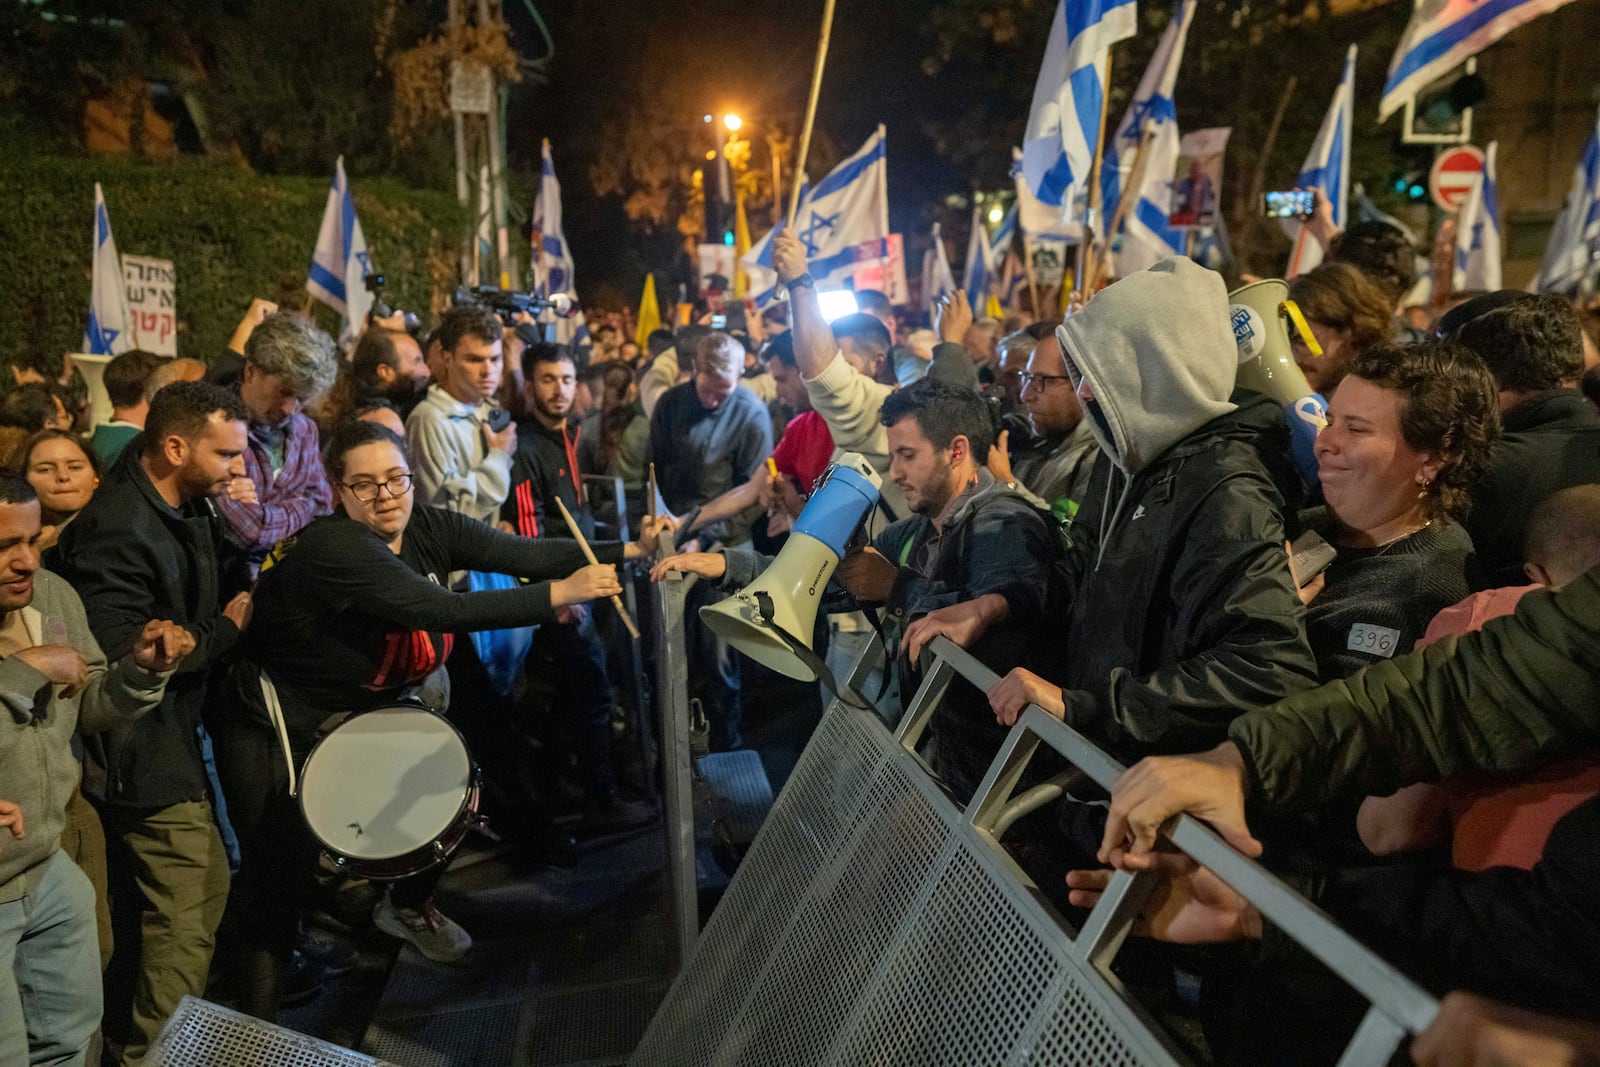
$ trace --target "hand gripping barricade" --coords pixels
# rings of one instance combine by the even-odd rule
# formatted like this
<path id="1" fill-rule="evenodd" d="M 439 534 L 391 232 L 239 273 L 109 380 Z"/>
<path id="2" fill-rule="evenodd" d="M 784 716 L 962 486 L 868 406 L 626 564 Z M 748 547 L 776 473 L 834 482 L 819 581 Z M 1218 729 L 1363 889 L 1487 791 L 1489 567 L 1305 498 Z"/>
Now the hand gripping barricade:
<path id="1" fill-rule="evenodd" d="M 894 735 L 873 714 L 833 702 L 757 839 L 630 1061 L 633 1065 L 853 1064 L 1092 1065 L 1178 1064 L 1185 1057 L 1110 969 L 1152 883 L 1149 875 L 1117 874 L 1080 929 L 1073 933 L 998 844 L 1013 820 L 1062 794 L 1058 778 L 1013 795 L 1040 743 L 1054 749 L 1099 785 L 1108 789 L 1123 768 L 1073 730 L 1032 705 L 1016 724 L 964 812 L 940 787 L 913 750 L 948 685 L 992 686 L 997 676 L 945 638 L 933 641 L 922 685 Z M 1428 995 L 1337 927 L 1329 918 L 1189 816 L 1172 825 L 1170 843 L 1216 873 L 1281 929 L 1372 1004 L 1340 1061 L 1341 1067 L 1386 1063 L 1402 1039 L 1427 1027 L 1438 1007 Z M 875 667 L 880 651 L 871 645 L 852 673 L 857 681 Z"/>

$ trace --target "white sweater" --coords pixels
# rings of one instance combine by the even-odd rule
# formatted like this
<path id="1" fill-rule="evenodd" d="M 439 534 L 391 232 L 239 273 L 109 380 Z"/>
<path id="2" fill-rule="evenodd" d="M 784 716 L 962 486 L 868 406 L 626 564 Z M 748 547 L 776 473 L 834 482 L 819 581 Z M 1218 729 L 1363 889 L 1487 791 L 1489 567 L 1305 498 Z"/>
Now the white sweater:
<path id="1" fill-rule="evenodd" d="M 440 506 L 466 516 L 493 524 L 510 490 L 511 455 L 487 447 L 484 431 L 490 406 L 486 401 L 474 407 L 456 400 L 435 383 L 408 418 L 406 426 L 409 449 L 412 453 L 417 504 Z"/>

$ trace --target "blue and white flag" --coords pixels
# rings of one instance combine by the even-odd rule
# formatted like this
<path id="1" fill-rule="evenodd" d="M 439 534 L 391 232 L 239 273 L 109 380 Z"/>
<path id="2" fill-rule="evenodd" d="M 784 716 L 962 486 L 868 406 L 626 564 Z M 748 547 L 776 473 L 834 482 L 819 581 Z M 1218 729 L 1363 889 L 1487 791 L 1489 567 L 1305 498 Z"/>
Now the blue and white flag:
<path id="1" fill-rule="evenodd" d="M 542 296 L 574 292 L 575 265 L 569 246 L 564 237 L 560 184 L 554 168 L 550 144 L 547 138 L 542 144 L 541 185 L 533 208 L 532 223 L 534 292 Z M 588 327 L 580 310 L 573 318 L 561 318 L 547 312 L 541 317 L 547 324 L 554 323 L 554 339 L 560 344 L 582 344 L 588 337 Z"/>
<path id="2" fill-rule="evenodd" d="M 1418 4 L 1391 63 L 1379 110 L 1380 124 L 1428 85 L 1518 27 L 1568 3 L 1572 0 L 1428 0 Z"/>
<path id="3" fill-rule="evenodd" d="M 1185 232 L 1168 224 L 1172 195 L 1172 183 L 1180 151 L 1180 138 L 1176 118 L 1174 91 L 1187 36 L 1198 0 L 1180 0 L 1122 121 L 1106 147 L 1101 173 L 1101 202 L 1103 217 L 1097 223 L 1100 232 L 1107 235 L 1139 154 L 1139 147 L 1148 130 L 1150 137 L 1144 148 L 1138 187 L 1126 193 L 1137 198 L 1125 212 L 1120 243 L 1112 257 L 1113 276 L 1120 277 L 1148 268 L 1168 256 L 1184 254 Z"/>
<path id="4" fill-rule="evenodd" d="M 1490 142 L 1487 147 L 1481 180 L 1469 193 L 1457 218 L 1456 247 L 1453 292 L 1480 291 L 1495 291 L 1502 288 L 1502 247 L 1496 181 L 1497 142 Z"/>
<path id="5" fill-rule="evenodd" d="M 92 267 L 91 301 L 81 350 L 86 354 L 115 355 L 133 348 L 133 334 L 130 328 L 123 271 L 114 241 L 101 185 L 97 182 L 95 186 L 95 213 Z"/>
<path id="6" fill-rule="evenodd" d="M 1358 48 L 1352 44 L 1348 50 L 1342 76 L 1322 125 L 1297 178 L 1296 186 L 1306 189 L 1319 188 L 1330 202 L 1334 224 L 1342 230 L 1347 224 L 1355 66 Z M 1294 244 L 1286 277 L 1293 278 L 1314 268 L 1323 260 L 1323 250 L 1320 244 L 1307 233 L 1302 239 L 1303 224 L 1294 220 L 1283 220 L 1284 231 Z"/>
<path id="7" fill-rule="evenodd" d="M 981 306 L 986 298 L 993 269 L 990 253 L 990 240 L 984 225 L 982 208 L 975 204 L 973 210 L 965 263 L 963 286 L 974 308 Z"/>
<path id="8" fill-rule="evenodd" d="M 1594 130 L 1574 171 L 1572 184 L 1562 210 L 1553 228 L 1542 266 L 1532 285 L 1533 291 L 1566 294 L 1593 291 L 1587 284 L 1600 267 L 1600 118 L 1597 119 Z"/>
<path id="9" fill-rule="evenodd" d="M 1036 83 L 1024 138 L 1021 173 L 1031 192 L 1046 205 L 1070 205 L 1072 187 L 1086 185 L 1098 140 L 1105 97 L 1109 49 L 1113 43 L 1134 36 L 1138 26 L 1135 0 L 1059 0 Z"/>
<path id="10" fill-rule="evenodd" d="M 795 216 L 796 236 L 803 242 L 810 272 L 819 289 L 844 286 L 862 265 L 887 259 L 889 231 L 885 129 L 881 124 L 857 152 L 843 161 L 814 187 L 804 182 Z M 772 267 L 772 237 L 784 227 L 781 223 L 754 245 L 740 260 L 750 279 L 750 290 L 759 308 L 768 305 L 777 296 L 777 276 Z"/>
<path id="11" fill-rule="evenodd" d="M 535 291 L 542 296 L 572 292 L 574 283 L 574 261 L 564 236 L 560 184 L 555 172 L 549 140 L 542 143 L 542 169 L 540 189 L 534 205 L 532 227 L 537 244 L 534 250 Z"/>
<path id="12" fill-rule="evenodd" d="M 338 157 L 305 287 L 312 296 L 338 312 L 341 317 L 340 344 L 346 347 L 353 345 L 366 320 L 373 298 L 365 285 L 365 278 L 372 272 L 368 252 L 340 156 Z"/>
<path id="13" fill-rule="evenodd" d="M 928 250 L 924 253 L 922 281 L 924 303 L 931 307 L 957 288 L 943 240 L 940 223 L 934 222 L 932 228 L 932 242 Z"/>

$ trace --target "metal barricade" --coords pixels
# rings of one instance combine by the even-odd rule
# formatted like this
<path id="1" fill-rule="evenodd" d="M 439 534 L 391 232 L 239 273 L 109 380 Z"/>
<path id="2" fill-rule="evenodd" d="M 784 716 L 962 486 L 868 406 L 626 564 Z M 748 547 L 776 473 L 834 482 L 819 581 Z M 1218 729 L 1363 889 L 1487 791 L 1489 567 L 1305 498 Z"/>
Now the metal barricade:
<path id="1" fill-rule="evenodd" d="M 653 603 L 656 643 L 654 695 L 661 713 L 659 725 L 673 931 L 679 965 L 690 957 L 700 933 L 697 886 L 693 782 L 693 755 L 690 738 L 691 718 L 688 691 L 688 665 L 684 623 L 688 594 L 698 580 L 694 574 L 673 574 L 654 586 Z M 663 559 L 674 551 L 671 535 L 663 535 L 660 553 Z"/>
<path id="2" fill-rule="evenodd" d="M 1075 934 L 997 842 L 1017 813 L 1060 793 L 1048 784 L 1016 795 L 1025 767 L 1042 742 L 1107 789 L 1123 769 L 1079 734 L 1032 705 L 1012 731 L 965 811 L 934 780 L 913 748 L 948 685 L 992 686 L 997 676 L 942 637 L 934 641 L 923 683 L 894 735 L 873 715 L 833 702 L 756 841 L 630 1062 L 637 1065 L 836 1064 L 1177 1064 L 1184 1055 L 1110 969 L 1154 877 L 1119 873 Z M 1184 817 L 1172 829 L 1172 844 L 1215 871 L 1288 935 L 1369 1000 L 1371 1007 L 1340 1064 L 1384 1064 L 1405 1035 L 1425 1028 L 1437 1010 L 1431 997 L 1338 928 L 1328 917 L 1192 818 Z M 850 682 L 857 685 L 882 655 L 875 644 L 856 665 Z"/>

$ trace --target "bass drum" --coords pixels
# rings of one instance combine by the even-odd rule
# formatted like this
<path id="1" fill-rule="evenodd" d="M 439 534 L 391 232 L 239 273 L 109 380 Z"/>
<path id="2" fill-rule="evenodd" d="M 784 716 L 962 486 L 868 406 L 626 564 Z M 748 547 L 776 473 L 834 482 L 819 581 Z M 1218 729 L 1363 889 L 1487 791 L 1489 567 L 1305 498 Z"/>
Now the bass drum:
<path id="1" fill-rule="evenodd" d="M 420 873 L 450 858 L 476 821 L 479 798 L 478 771 L 460 734 L 442 717 L 415 707 L 385 707 L 357 715 L 340 724 L 319 741 L 308 756 L 301 775 L 299 800 L 308 827 L 341 869 L 374 881 L 401 879 Z"/>

